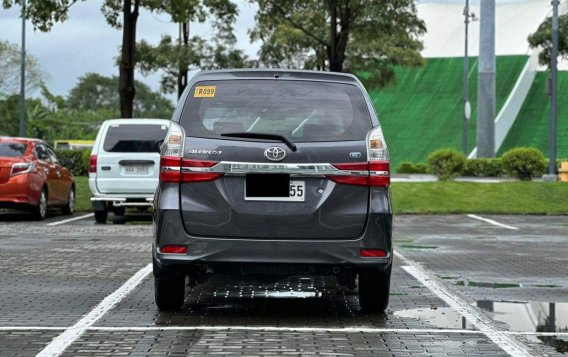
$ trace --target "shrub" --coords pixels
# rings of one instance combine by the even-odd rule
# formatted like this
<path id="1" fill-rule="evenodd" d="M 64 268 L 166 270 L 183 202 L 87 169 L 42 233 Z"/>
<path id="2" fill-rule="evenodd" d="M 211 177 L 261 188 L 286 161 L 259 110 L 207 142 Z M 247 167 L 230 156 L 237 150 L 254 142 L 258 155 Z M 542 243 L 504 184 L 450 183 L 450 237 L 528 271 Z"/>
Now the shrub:
<path id="1" fill-rule="evenodd" d="M 56 150 L 56 153 L 62 164 L 65 160 L 70 160 L 74 163 L 68 167 L 73 175 L 78 176 L 82 176 L 87 175 L 88 171 L 89 158 L 90 154 L 90 149 L 83 150 Z M 85 156 L 86 155 L 87 159 L 85 162 Z"/>
<path id="2" fill-rule="evenodd" d="M 451 179 L 461 174 L 463 171 L 466 160 L 464 154 L 452 149 L 438 149 L 429 156 L 428 160 L 432 168 L 432 172 L 437 175 L 439 179 L 443 181 Z"/>
<path id="3" fill-rule="evenodd" d="M 482 177 L 497 177 L 503 174 L 502 160 L 499 158 L 477 158 L 475 159 L 468 159 L 465 164 L 464 168 L 463 175 L 467 176 Z"/>
<path id="4" fill-rule="evenodd" d="M 430 172 L 429 167 L 425 164 L 422 163 L 414 164 L 413 163 L 408 161 L 405 161 L 400 164 L 396 170 L 397 173 L 412 174 L 426 174 Z"/>
<path id="5" fill-rule="evenodd" d="M 534 177 L 542 176 L 546 170 L 547 165 L 547 161 L 543 154 L 535 148 L 523 147 L 512 149 L 504 153 L 502 157 L 503 169 L 508 173 L 522 180 L 530 180 Z"/>
<path id="6" fill-rule="evenodd" d="M 84 175 L 88 175 L 89 165 L 90 161 L 91 151 L 90 149 L 84 149 L 86 150 L 82 150 L 82 154 L 81 165 L 82 170 L 84 170 Z"/>

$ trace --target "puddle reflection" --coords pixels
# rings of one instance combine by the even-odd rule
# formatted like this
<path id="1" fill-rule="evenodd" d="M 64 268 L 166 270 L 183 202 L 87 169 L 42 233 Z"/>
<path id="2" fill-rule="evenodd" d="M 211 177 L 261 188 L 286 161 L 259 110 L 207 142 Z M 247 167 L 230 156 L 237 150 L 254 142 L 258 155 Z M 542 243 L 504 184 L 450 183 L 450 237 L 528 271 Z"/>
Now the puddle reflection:
<path id="1" fill-rule="evenodd" d="M 494 320 L 507 324 L 510 331 L 521 332 L 568 332 L 568 303 L 540 302 L 522 302 L 500 301 L 482 300 L 477 302 L 477 306 L 492 313 Z M 546 344 L 554 348 L 559 352 L 564 353 L 568 352 L 568 339 L 555 337 L 541 336 L 527 336 L 528 339 L 534 342 Z"/>
<path id="2" fill-rule="evenodd" d="M 393 312 L 393 315 L 400 318 L 413 318 L 438 328 L 451 329 L 475 329 L 473 325 L 468 322 L 463 316 L 450 307 L 440 307 L 436 308 L 422 308 L 402 310 Z"/>

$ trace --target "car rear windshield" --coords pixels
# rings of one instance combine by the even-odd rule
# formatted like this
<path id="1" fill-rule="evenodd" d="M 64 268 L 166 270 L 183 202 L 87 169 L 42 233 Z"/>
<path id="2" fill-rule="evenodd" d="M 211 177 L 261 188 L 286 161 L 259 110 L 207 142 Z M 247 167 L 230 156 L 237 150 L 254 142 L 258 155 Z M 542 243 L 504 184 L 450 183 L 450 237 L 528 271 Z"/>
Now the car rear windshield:
<path id="1" fill-rule="evenodd" d="M 114 124 L 109 127 L 104 144 L 104 150 L 108 152 L 159 152 L 161 144 L 165 138 L 168 129 L 167 125 L 149 124 Z"/>
<path id="2" fill-rule="evenodd" d="M 309 81 L 273 80 L 228 80 L 226 81 L 207 81 L 199 82 L 192 88 L 182 115 L 181 123 L 188 136 L 225 139 L 221 134 L 243 132 L 277 134 L 286 136 L 296 142 L 363 140 L 372 126 L 370 115 L 363 95 L 358 87 L 349 84 Z"/>
<path id="3" fill-rule="evenodd" d="M 24 155 L 27 145 L 22 143 L 10 142 L 3 142 L 5 143 L 0 143 L 0 157 L 20 157 Z"/>

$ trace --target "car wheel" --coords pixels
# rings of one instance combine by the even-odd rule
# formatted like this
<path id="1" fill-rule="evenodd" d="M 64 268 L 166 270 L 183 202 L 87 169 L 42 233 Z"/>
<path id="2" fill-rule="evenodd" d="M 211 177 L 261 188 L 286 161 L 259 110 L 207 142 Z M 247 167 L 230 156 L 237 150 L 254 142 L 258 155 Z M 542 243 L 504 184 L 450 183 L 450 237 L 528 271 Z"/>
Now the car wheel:
<path id="1" fill-rule="evenodd" d="M 63 214 L 68 215 L 70 215 L 74 213 L 75 209 L 75 193 L 73 188 L 71 188 L 70 192 L 69 192 L 67 204 L 62 207 L 61 209 Z"/>
<path id="2" fill-rule="evenodd" d="M 373 270 L 365 270 L 358 273 L 359 304 L 364 312 L 381 313 L 385 311 L 388 306 L 390 290 L 390 270 L 386 274 L 382 272 Z"/>
<path id="3" fill-rule="evenodd" d="M 157 306 L 160 311 L 170 311 L 179 310 L 183 305 L 185 297 L 185 275 L 177 275 L 166 278 L 154 278 L 155 288 L 155 301 Z"/>
<path id="4" fill-rule="evenodd" d="M 101 224 L 105 224 L 107 220 L 108 215 L 108 211 L 105 209 L 103 210 L 98 210 L 94 211 L 95 219 L 97 223 Z"/>
<path id="5" fill-rule="evenodd" d="M 35 219 L 37 220 L 41 220 L 45 219 L 47 212 L 47 194 L 45 188 L 41 191 L 40 197 L 38 201 L 38 204 L 33 208 L 32 213 Z"/>

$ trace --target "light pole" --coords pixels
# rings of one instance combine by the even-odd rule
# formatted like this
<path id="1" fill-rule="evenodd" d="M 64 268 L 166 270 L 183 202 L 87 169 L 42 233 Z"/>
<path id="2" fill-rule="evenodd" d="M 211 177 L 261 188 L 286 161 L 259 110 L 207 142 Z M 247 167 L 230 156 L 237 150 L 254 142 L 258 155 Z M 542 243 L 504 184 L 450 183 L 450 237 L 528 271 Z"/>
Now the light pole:
<path id="1" fill-rule="evenodd" d="M 558 31 L 559 27 L 558 20 L 558 10 L 559 0 L 552 0 L 553 9 L 552 24 L 552 38 L 551 61 L 551 88 L 550 86 L 551 94 L 551 110 L 549 138 L 550 149 L 549 162 L 549 176 L 556 176 L 556 142 L 557 120 L 557 68 L 558 46 Z"/>
<path id="2" fill-rule="evenodd" d="M 22 19 L 22 33 L 21 56 L 21 72 L 20 87 L 19 110 L 19 136 L 24 138 L 25 134 L 25 59 L 26 55 L 25 46 L 25 24 L 26 0 L 23 0 L 22 3 L 21 15 Z"/>
<path id="3" fill-rule="evenodd" d="M 490 158 L 495 157 L 495 125 L 496 99 L 496 68 L 495 45 L 495 14 L 496 0 L 482 0 L 480 3 L 480 28 L 479 49 L 478 72 L 476 141 L 478 158 Z"/>
<path id="4" fill-rule="evenodd" d="M 464 106 L 463 117 L 463 128 L 462 133 L 463 151 L 464 155 L 468 156 L 468 121 L 471 115 L 471 106 L 469 100 L 469 67 L 468 44 L 468 26 L 471 21 L 476 21 L 477 19 L 474 13 L 470 13 L 469 8 L 469 0 L 466 0 L 464 11 L 463 11 L 465 27 L 464 52 L 464 67 L 463 82 L 464 86 L 463 93 L 464 94 L 463 101 Z"/>

